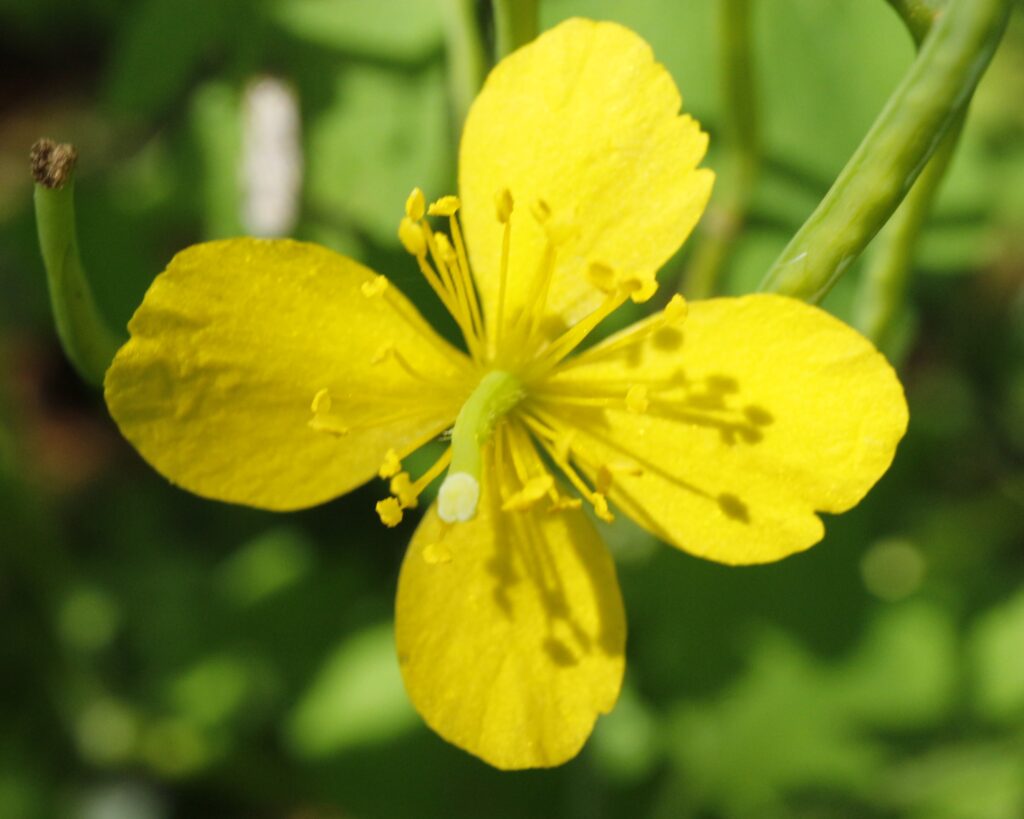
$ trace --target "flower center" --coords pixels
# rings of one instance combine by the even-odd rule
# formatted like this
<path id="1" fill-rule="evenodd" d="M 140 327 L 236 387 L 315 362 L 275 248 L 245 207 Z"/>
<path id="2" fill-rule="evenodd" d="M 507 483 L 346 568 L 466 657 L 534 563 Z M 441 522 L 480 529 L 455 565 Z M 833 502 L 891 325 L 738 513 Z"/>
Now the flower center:
<path id="1" fill-rule="evenodd" d="M 448 524 L 474 519 L 480 501 L 483 466 L 482 447 L 494 438 L 495 457 L 516 474 L 512 484 L 493 488 L 506 511 L 525 509 L 547 497 L 552 511 L 579 506 L 579 501 L 561 495 L 549 470 L 537 456 L 533 441 L 539 445 L 600 518 L 611 521 L 605 496 L 613 471 L 633 470 L 633 466 L 599 464 L 595 486 L 591 488 L 572 464 L 581 458 L 539 412 L 562 396 L 551 395 L 551 376 L 597 325 L 627 300 L 644 302 L 656 292 L 655 281 L 618 271 L 603 263 L 592 261 L 587 271 L 588 281 L 604 297 L 591 312 L 555 338 L 543 331 L 551 289 L 560 258 L 575 233 L 543 199 L 533 203 L 522 218 L 534 219 L 543 232 L 544 248 L 533 270 L 516 270 L 516 279 L 529 285 L 510 288 L 510 248 L 513 220 L 521 218 L 508 189 L 497 192 L 494 213 L 503 230 L 496 300 L 486 315 L 470 267 L 458 216 L 460 202 L 456 196 L 445 196 L 428 205 L 418 187 L 408 197 L 398 233 L 403 246 L 416 260 L 422 274 L 458 325 L 481 378 L 457 415 L 449 446 L 421 476 L 413 480 L 401 463 L 419 444 L 402 451 L 388 450 L 377 474 L 389 482 L 390 496 L 377 503 L 376 509 L 384 525 L 395 526 L 402 520 L 404 510 L 415 508 L 424 489 L 447 471 L 438 494 L 438 516 Z M 337 413 L 326 389 L 313 396 L 311 427 L 342 437 L 361 424 Z M 637 343 L 663 325 L 679 323 L 685 316 L 685 303 L 675 295 L 658 319 L 653 318 L 618 338 L 607 350 Z M 403 352 L 385 341 L 373 363 L 399 368 L 424 386 L 424 397 L 449 388 L 416 371 Z M 625 406 L 632 412 L 644 412 L 656 395 L 642 385 L 629 385 L 624 391 Z M 362 284 L 365 298 L 389 298 L 387 278 L 379 276 Z M 433 230 L 426 216 L 448 218 L 449 234 Z M 520 423 L 499 424 L 515 408 Z M 406 407 L 387 417 L 393 421 L 414 411 Z"/>

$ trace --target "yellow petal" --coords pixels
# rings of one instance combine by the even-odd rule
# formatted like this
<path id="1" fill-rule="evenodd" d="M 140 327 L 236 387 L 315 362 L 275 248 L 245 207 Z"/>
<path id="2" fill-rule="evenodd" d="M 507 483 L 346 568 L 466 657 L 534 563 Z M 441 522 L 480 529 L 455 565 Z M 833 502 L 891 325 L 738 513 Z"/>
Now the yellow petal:
<path id="1" fill-rule="evenodd" d="M 272 509 L 292 509 L 317 504 L 345 492 L 376 475 L 390 449 L 402 452 L 440 432 L 451 422 L 469 389 L 461 383 L 464 357 L 437 337 L 402 295 L 354 261 L 316 245 L 284 240 L 235 239 L 192 246 L 177 255 L 153 284 L 129 325 L 131 339 L 118 353 L 106 376 L 105 393 L 110 412 L 126 437 L 153 467 L 179 486 L 206 497 Z M 424 384 L 404 371 L 401 361 L 438 386 Z"/>
<path id="2" fill-rule="evenodd" d="M 477 516 L 469 522 L 444 525 L 433 506 L 418 528 L 406 556 L 399 581 L 396 616 L 396 640 L 404 680 L 412 702 L 430 726 L 447 740 L 501 769 L 555 766 L 575 756 L 590 733 L 597 716 L 610 710 L 617 699 L 624 667 L 625 621 L 613 563 L 591 523 L 581 511 L 544 512 L 541 504 L 524 511 L 503 512 L 493 486 L 497 471 L 488 466 Z"/>
<path id="3" fill-rule="evenodd" d="M 614 337 L 571 362 L 545 388 L 575 395 L 610 396 L 607 408 L 575 406 L 548 400 L 549 410 L 575 429 L 574 447 L 597 464 L 627 461 L 640 469 L 616 473 L 609 498 L 651 531 L 688 552 L 732 565 L 773 561 L 811 546 L 823 536 L 823 526 L 815 511 L 841 513 L 856 504 L 887 469 L 907 425 L 907 409 L 901 385 L 891 367 L 864 337 L 820 309 L 783 297 L 763 294 L 693 303 L 682 327 L 665 327 L 638 344 L 617 346 Z M 649 406 L 644 413 L 630 412 L 627 389 L 638 382 L 648 385 Z"/>
<path id="4" fill-rule="evenodd" d="M 472 261 L 489 315 L 495 315 L 503 228 L 495 214 L 495 198 L 508 189 L 514 202 L 507 318 L 535 288 L 534 275 L 544 254 L 545 232 L 534 212 L 546 216 L 548 230 L 560 235 L 557 262 L 548 303 L 550 312 L 571 325 L 601 302 L 602 294 L 585 275 L 591 262 L 609 266 L 618 272 L 649 279 L 679 247 L 702 214 L 714 178 L 710 171 L 696 168 L 706 151 L 707 137 L 692 118 L 679 115 L 682 100 L 671 77 L 639 36 L 616 24 L 574 19 L 559 25 L 501 62 L 491 73 L 469 113 L 462 136 L 459 173 L 463 220 Z"/>

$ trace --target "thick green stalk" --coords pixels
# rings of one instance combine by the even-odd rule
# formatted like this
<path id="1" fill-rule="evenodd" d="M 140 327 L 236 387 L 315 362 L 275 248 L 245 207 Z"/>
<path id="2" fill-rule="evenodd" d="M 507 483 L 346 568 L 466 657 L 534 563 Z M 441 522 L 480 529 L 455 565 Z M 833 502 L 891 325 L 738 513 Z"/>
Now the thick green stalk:
<path id="1" fill-rule="evenodd" d="M 952 0 L 924 39 L 918 56 L 866 136 L 821 203 L 790 242 L 764 278 L 760 290 L 777 292 L 814 302 L 821 300 L 895 211 L 954 122 L 962 114 L 1005 29 L 1011 0 Z"/>
<path id="2" fill-rule="evenodd" d="M 449 90 L 454 117 L 455 133 L 460 133 L 470 106 L 481 86 L 486 72 L 486 55 L 479 23 L 475 11 L 475 0 L 450 0 L 444 4 L 446 32 L 446 53 Z"/>
<path id="3" fill-rule="evenodd" d="M 750 8 L 750 0 L 719 0 L 719 61 L 724 104 L 723 131 L 724 150 L 723 171 L 717 182 L 717 197 L 713 199 L 702 225 L 701 240 L 685 273 L 681 288 L 690 298 L 706 298 L 714 294 L 719 275 L 746 217 L 760 162 L 759 133 Z"/>
<path id="4" fill-rule="evenodd" d="M 493 0 L 496 35 L 496 57 L 500 60 L 516 49 L 535 39 L 539 31 L 538 0 Z"/>
<path id="5" fill-rule="evenodd" d="M 57 144 L 49 140 L 40 140 L 32 148 L 32 170 L 36 181 L 34 199 L 38 236 L 46 272 L 51 305 L 58 335 L 65 353 L 81 377 L 93 385 L 101 385 L 105 372 L 121 342 L 101 315 L 80 259 L 76 233 L 72 178 L 76 155 L 73 146 Z"/>

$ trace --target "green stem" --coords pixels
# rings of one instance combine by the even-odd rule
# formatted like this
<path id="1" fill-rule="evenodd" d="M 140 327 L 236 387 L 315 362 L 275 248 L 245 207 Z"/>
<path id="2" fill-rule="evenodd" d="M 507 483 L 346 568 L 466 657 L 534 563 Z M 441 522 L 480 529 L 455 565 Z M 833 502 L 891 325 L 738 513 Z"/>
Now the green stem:
<path id="1" fill-rule="evenodd" d="M 454 117 L 455 133 L 460 133 L 470 106 L 481 86 L 486 73 L 486 54 L 482 39 L 482 34 L 475 10 L 475 0 L 451 0 L 443 4 L 445 16 L 448 82 Z"/>
<path id="2" fill-rule="evenodd" d="M 777 292 L 814 302 L 821 300 L 895 211 L 957 117 L 961 116 L 1003 33 L 1010 10 L 1010 0 L 952 0 L 924 39 L 919 55 L 827 195 L 789 243 L 763 280 L 760 290 Z"/>
<path id="3" fill-rule="evenodd" d="M 723 165 L 725 171 L 719 179 L 717 200 L 713 202 L 703 222 L 701 241 L 685 274 L 682 289 L 692 298 L 706 298 L 714 293 L 720 273 L 746 218 L 760 163 L 759 130 L 753 52 L 750 0 L 719 0 L 720 73 L 723 90 L 725 155 Z"/>
<path id="4" fill-rule="evenodd" d="M 101 315 L 80 259 L 76 234 L 73 189 L 74 148 L 68 145 L 58 145 L 49 140 L 40 140 L 32 149 L 32 169 L 36 181 L 34 199 L 38 236 L 47 276 L 50 299 L 58 336 L 66 355 L 82 378 L 93 385 L 101 385 L 105 372 L 121 342 Z"/>
<path id="5" fill-rule="evenodd" d="M 947 134 L 941 144 L 892 218 L 878 235 L 872 244 L 867 264 L 863 272 L 854 312 L 854 324 L 862 333 L 883 346 L 887 334 L 904 300 L 913 251 L 939 187 L 957 147 L 963 121 L 963 116 Z"/>
<path id="6" fill-rule="evenodd" d="M 496 34 L 496 57 L 500 60 L 518 48 L 535 39 L 539 31 L 538 0 L 493 0 Z"/>

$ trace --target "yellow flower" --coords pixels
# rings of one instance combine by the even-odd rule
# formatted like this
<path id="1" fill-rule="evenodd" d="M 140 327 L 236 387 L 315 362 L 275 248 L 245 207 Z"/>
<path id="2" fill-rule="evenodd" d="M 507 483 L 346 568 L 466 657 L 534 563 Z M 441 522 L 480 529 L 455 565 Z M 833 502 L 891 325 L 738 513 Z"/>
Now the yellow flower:
<path id="1" fill-rule="evenodd" d="M 397 649 L 409 696 L 426 721 L 449 741 L 501 768 L 552 766 L 573 757 L 618 696 L 624 665 L 625 622 L 614 567 L 582 502 L 603 522 L 620 511 L 663 540 L 692 554 L 733 565 L 773 561 L 809 547 L 824 535 L 818 512 L 838 513 L 855 505 L 887 468 L 908 420 L 901 387 L 891 368 L 864 338 L 816 307 L 768 294 L 692 303 L 673 297 L 664 310 L 579 354 L 574 351 L 599 322 L 628 299 L 643 301 L 654 293 L 656 272 L 693 229 L 709 197 L 713 174 L 698 167 L 708 142 L 695 120 L 679 114 L 681 100 L 672 80 L 641 39 L 618 25 L 572 19 L 498 64 L 469 113 L 460 152 L 460 193 L 427 205 L 418 189 L 409 198 L 398 236 L 463 332 L 468 354 L 444 342 L 388 280 L 325 248 L 297 242 L 238 239 L 189 247 L 156 279 L 130 324 L 131 335 L 106 376 L 106 399 L 122 432 L 157 470 L 186 489 L 207 497 L 280 511 L 325 502 L 378 476 L 389 481 L 390 493 L 376 508 L 384 525 L 396 525 L 429 483 L 445 474 L 436 503 L 425 511 L 403 564 L 397 598 Z M 417 477 L 402 469 L 402 459 L 453 426 L 451 445 L 433 467 Z M 430 219 L 447 220 L 448 234 L 430 228 Z"/>

